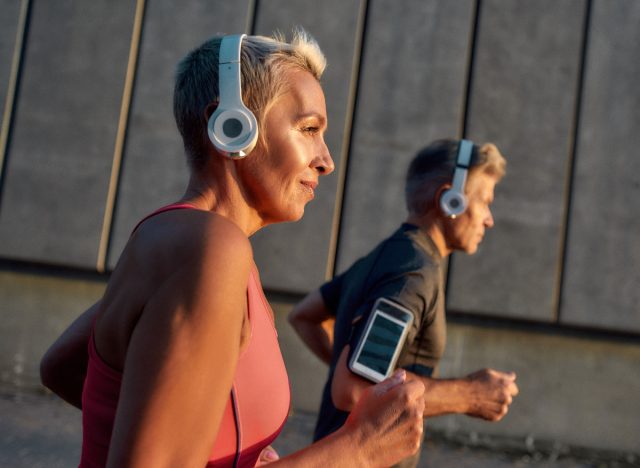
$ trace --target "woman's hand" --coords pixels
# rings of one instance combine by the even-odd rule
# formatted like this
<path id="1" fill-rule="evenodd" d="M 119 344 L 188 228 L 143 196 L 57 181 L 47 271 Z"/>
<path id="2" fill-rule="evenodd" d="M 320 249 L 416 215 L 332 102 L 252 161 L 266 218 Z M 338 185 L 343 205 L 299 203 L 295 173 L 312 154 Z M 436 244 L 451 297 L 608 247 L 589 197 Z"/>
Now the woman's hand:
<path id="1" fill-rule="evenodd" d="M 378 384 L 365 389 L 343 427 L 296 453 L 275 461 L 273 466 L 292 468 L 303 466 L 335 466 L 337 462 L 343 467 L 388 467 L 415 453 L 418 449 L 422 438 L 424 402 L 424 386 L 420 380 L 407 381 L 405 370 L 398 370 L 393 376 Z"/>
<path id="2" fill-rule="evenodd" d="M 260 467 L 266 465 L 275 461 L 279 460 L 279 456 L 273 447 L 269 445 L 262 450 L 260 454 L 259 458 L 255 466 Z"/>
<path id="3" fill-rule="evenodd" d="M 389 466 L 416 453 L 420 446 L 423 431 L 424 385 L 418 380 L 407 381 L 405 370 L 398 370 L 391 377 L 380 383 L 365 390 L 354 408 L 345 424 L 345 429 L 358 433 L 357 439 L 362 447 L 365 463 L 369 466 Z"/>

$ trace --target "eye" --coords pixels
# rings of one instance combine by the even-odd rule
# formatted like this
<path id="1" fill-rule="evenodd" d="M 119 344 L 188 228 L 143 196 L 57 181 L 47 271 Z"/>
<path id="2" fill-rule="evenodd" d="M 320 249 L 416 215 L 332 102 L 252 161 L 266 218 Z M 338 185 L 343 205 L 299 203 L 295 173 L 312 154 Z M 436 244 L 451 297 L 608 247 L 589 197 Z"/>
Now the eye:
<path id="1" fill-rule="evenodd" d="M 300 130 L 304 133 L 311 134 L 315 134 L 319 132 L 319 127 L 315 126 L 303 126 Z"/>

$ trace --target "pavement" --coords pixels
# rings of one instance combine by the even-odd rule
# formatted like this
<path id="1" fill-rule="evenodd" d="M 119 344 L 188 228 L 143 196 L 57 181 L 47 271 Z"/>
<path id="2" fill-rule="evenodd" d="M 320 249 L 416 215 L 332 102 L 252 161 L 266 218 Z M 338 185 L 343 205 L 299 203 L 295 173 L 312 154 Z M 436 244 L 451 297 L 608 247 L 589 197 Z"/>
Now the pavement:
<path id="1" fill-rule="evenodd" d="M 81 412 L 51 395 L 44 393 L 6 393 L 0 393 L 0 468 L 60 468 L 77 466 L 80 452 L 81 434 Z M 421 458 L 420 467 L 491 468 L 516 467 L 606 468 L 629 467 L 640 467 L 640 458 L 630 454 L 597 453 L 593 451 L 579 451 L 555 445 L 545 450 L 528 448 L 526 442 L 519 443 L 484 440 L 476 436 L 446 437 L 440 434 L 428 433 Z M 273 445 L 281 456 L 291 453 L 309 444 L 314 422 L 314 414 L 294 412 L 290 416 L 281 435 Z M 340 467 L 340 462 L 336 461 L 335 467 Z"/>

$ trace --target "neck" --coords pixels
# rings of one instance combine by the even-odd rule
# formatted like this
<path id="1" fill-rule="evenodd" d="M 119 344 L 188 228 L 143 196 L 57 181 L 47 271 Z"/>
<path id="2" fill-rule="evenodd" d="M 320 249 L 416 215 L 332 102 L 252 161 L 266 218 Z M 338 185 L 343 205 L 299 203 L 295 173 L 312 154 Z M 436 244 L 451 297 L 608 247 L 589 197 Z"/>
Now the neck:
<path id="1" fill-rule="evenodd" d="M 410 214 L 405 222 L 418 226 L 420 230 L 429 235 L 443 259 L 452 253 L 452 249 L 447 244 L 442 223 L 442 219 L 436 215 L 434 215 L 430 212 L 425 215 L 421 216 Z"/>
<path id="2" fill-rule="evenodd" d="M 198 173 L 192 172 L 187 188 L 179 202 L 189 203 L 199 209 L 212 212 L 227 218 L 235 224 L 249 237 L 266 225 L 258 212 L 247 203 L 246 198 L 236 181 L 235 172 L 227 169 L 218 170 L 214 167 L 207 167 Z"/>

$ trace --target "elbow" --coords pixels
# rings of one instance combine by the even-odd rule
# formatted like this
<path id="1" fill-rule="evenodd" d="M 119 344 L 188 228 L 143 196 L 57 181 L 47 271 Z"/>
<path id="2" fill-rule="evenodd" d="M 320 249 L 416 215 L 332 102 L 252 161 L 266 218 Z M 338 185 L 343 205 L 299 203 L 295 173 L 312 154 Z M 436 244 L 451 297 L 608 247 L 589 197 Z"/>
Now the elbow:
<path id="1" fill-rule="evenodd" d="M 42 385 L 50 390 L 54 393 L 58 394 L 59 391 L 60 375 L 64 370 L 63 365 L 56 353 L 49 349 L 43 356 L 40 361 L 39 370 L 40 380 Z"/>
<path id="2" fill-rule="evenodd" d="M 40 380 L 42 385 L 47 388 L 51 390 L 53 383 L 53 373 L 52 368 L 54 365 L 52 361 L 48 352 L 42 357 L 40 362 L 39 369 Z"/>
<path id="3" fill-rule="evenodd" d="M 333 404 L 338 410 L 347 412 L 351 412 L 356 403 L 354 399 L 349 397 L 348 395 L 341 394 L 339 395 L 332 396 Z"/>
<path id="4" fill-rule="evenodd" d="M 344 387 L 336 383 L 335 379 L 334 379 L 331 390 L 332 400 L 335 407 L 339 410 L 349 412 L 353 409 L 356 404 L 358 400 L 359 395 L 354 391 Z"/>
<path id="5" fill-rule="evenodd" d="M 297 307 L 293 307 L 295 308 L 288 314 L 287 319 L 288 322 L 293 329 L 298 333 L 300 332 L 301 321 L 299 312 L 298 311 Z"/>
<path id="6" fill-rule="evenodd" d="M 288 323 L 294 328 L 295 328 L 296 321 L 295 314 L 295 308 L 288 314 L 287 319 Z"/>

